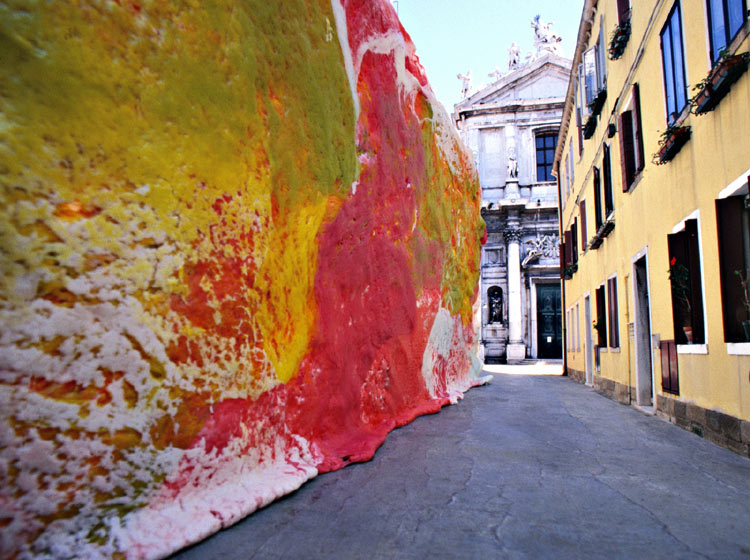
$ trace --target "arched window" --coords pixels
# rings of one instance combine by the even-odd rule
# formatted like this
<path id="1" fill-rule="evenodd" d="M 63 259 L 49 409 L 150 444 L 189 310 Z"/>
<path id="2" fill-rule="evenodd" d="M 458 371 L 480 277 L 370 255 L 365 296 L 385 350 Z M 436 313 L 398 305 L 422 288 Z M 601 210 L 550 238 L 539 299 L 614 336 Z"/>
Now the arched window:
<path id="1" fill-rule="evenodd" d="M 487 293 L 489 306 L 489 312 L 488 323 L 502 323 L 503 296 L 502 289 L 496 285 L 489 288 Z"/>

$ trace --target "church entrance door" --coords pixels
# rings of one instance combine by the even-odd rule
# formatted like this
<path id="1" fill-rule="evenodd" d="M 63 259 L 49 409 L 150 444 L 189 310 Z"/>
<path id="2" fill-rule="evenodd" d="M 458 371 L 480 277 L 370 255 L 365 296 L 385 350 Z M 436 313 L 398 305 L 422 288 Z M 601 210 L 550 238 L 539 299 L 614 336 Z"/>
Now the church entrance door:
<path id="1" fill-rule="evenodd" d="M 557 359 L 562 357 L 561 299 L 560 284 L 536 284 L 537 318 L 537 338 L 538 358 Z"/>

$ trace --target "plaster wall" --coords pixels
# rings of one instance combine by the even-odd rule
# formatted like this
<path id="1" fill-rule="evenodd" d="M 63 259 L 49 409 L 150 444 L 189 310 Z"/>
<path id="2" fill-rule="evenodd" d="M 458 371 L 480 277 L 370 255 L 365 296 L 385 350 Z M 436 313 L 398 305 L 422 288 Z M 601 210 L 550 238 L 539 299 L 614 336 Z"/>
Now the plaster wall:
<path id="1" fill-rule="evenodd" d="M 635 385 L 635 348 L 629 325 L 634 323 L 632 261 L 637 255 L 647 254 L 651 310 L 651 332 L 661 340 L 674 339 L 670 289 L 667 237 L 686 217 L 698 217 L 702 267 L 706 344 L 679 346 L 679 400 L 746 420 L 750 417 L 750 380 L 747 373 L 750 362 L 750 344 L 731 345 L 724 341 L 715 201 L 730 184 L 746 184 L 749 168 L 747 130 L 750 125 L 750 79 L 745 72 L 713 112 L 702 115 L 685 113 L 680 124 L 691 127 L 691 138 L 673 159 L 664 165 L 655 165 L 651 157 L 659 148 L 659 138 L 667 126 L 661 51 L 659 34 L 675 2 L 649 2 L 632 7 L 632 35 L 621 59 L 607 62 L 607 98 L 594 137 L 584 141 L 583 153 L 579 156 L 574 121 L 569 129 L 566 145 L 574 138 L 572 153 L 575 163 L 575 180 L 563 212 L 562 225 L 566 230 L 579 215 L 577 203 L 585 199 L 588 210 L 593 207 L 591 166 L 601 166 L 602 143 L 611 144 L 616 228 L 598 251 L 588 250 L 579 258 L 578 272 L 566 284 L 567 308 L 582 304 L 584 295 L 615 274 L 618 279 L 619 326 L 621 349 L 601 354 L 601 376 L 625 385 Z M 633 189 L 622 193 L 618 136 L 607 138 L 606 128 L 627 105 L 633 82 L 640 86 L 645 168 Z M 694 94 L 693 85 L 705 78 L 711 68 L 705 3 L 681 1 L 688 97 Z M 617 23 L 616 1 L 606 0 L 597 4 L 589 45 L 593 45 L 603 22 L 606 38 Z M 660 352 L 651 346 L 655 391 L 662 394 Z M 569 365 L 576 370 L 584 370 L 584 350 L 568 353 Z M 750 49 L 747 23 L 734 47 L 739 54 Z M 593 216 L 588 214 L 588 233 L 593 232 Z"/>

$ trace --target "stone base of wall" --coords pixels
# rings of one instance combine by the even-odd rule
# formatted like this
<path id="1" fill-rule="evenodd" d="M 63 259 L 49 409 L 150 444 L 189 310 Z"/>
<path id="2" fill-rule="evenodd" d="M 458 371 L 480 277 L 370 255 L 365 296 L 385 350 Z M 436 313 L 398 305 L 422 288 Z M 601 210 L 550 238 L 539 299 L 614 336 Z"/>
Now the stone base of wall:
<path id="1" fill-rule="evenodd" d="M 657 401 L 656 412 L 658 416 L 680 427 L 707 439 L 712 442 L 727 448 L 741 455 L 750 457 L 750 423 L 730 415 L 716 411 L 710 410 L 663 395 L 657 395 Z"/>
<path id="2" fill-rule="evenodd" d="M 750 421 L 746 421 L 721 412 L 710 410 L 663 395 L 656 395 L 656 415 L 682 428 L 692 432 L 734 452 L 744 456 L 750 457 Z M 594 380 L 594 389 L 601 394 L 623 404 L 636 403 L 636 393 L 635 388 L 595 375 Z M 574 369 L 567 368 L 568 377 L 582 384 L 585 384 L 585 372 Z"/>
<path id="3" fill-rule="evenodd" d="M 594 375 L 594 389 L 601 394 L 611 399 L 624 404 L 629 404 L 635 401 L 635 388 L 600 376 Z M 585 372 L 577 370 L 569 367 L 567 371 L 570 378 L 582 384 L 585 384 Z M 630 392 L 630 397 L 627 396 Z"/>
<path id="4" fill-rule="evenodd" d="M 584 384 L 585 382 L 585 373 L 586 372 L 567 367 L 567 372 L 568 376 L 579 383 Z"/>
<path id="5" fill-rule="evenodd" d="M 635 400 L 634 388 L 624 384 L 599 376 L 594 375 L 594 387 L 596 391 L 622 404 L 629 404 Z"/>

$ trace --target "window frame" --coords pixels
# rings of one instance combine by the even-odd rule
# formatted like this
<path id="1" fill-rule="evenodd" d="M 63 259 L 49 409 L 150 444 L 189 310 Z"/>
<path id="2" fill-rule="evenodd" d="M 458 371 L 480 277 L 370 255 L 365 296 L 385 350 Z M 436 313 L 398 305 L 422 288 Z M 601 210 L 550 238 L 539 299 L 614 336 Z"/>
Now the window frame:
<path id="1" fill-rule="evenodd" d="M 721 50 L 729 46 L 748 20 L 748 5 L 747 0 L 706 0 L 706 7 L 707 25 L 709 40 L 709 55 L 712 66 L 717 63 Z M 721 5 L 723 20 L 724 43 L 720 46 L 715 44 L 713 19 L 714 11 L 712 8 L 717 3 Z M 730 2 L 736 2 L 740 4 L 742 19 L 736 30 L 732 33 L 730 26 L 729 16 L 730 12 L 727 8 Z"/>
<path id="2" fill-rule="evenodd" d="M 607 280 L 607 299 L 608 321 L 607 325 L 609 336 L 609 348 L 615 349 L 620 347 L 619 324 L 619 309 L 617 279 L 617 274 L 610 276 Z"/>
<path id="3" fill-rule="evenodd" d="M 715 202 L 716 208 L 716 220 L 722 312 L 723 334 L 725 342 L 731 344 L 749 344 L 745 336 L 739 311 L 744 307 L 743 302 L 744 296 L 741 283 L 735 271 L 744 269 L 746 276 L 750 271 L 750 211 L 748 193 L 750 189 L 750 170 L 739 179 L 739 188 L 732 189 L 733 192 L 721 192 Z M 741 242 L 737 243 L 738 231 Z"/>
<path id="4" fill-rule="evenodd" d="M 535 153 L 535 164 L 536 172 L 535 174 L 536 182 L 551 182 L 555 181 L 552 171 L 555 153 L 559 131 L 557 131 L 547 128 L 535 131 L 534 135 Z M 546 179 L 539 179 L 539 172 L 540 168 L 545 169 L 545 173 Z M 552 144 L 551 148 L 546 146 L 546 140 L 552 139 Z M 540 148 L 538 144 L 539 139 L 543 139 L 543 146 Z M 544 162 L 540 164 L 540 150 L 542 153 Z"/>
<path id="5" fill-rule="evenodd" d="M 682 264 L 688 269 L 689 279 L 689 288 L 691 309 L 686 311 L 679 311 L 679 295 L 675 295 L 673 280 L 669 280 L 674 338 L 678 346 L 687 346 L 688 342 L 682 326 L 691 328 L 693 341 L 689 346 L 705 346 L 708 337 L 705 310 L 705 284 L 703 270 L 703 260 L 699 214 L 697 210 L 673 228 L 672 233 L 667 235 L 667 252 L 670 277 L 673 257 L 677 259 L 676 263 Z M 680 325 L 686 317 L 690 319 L 690 325 Z"/>
<path id="6" fill-rule="evenodd" d="M 660 44 L 664 85 L 665 107 L 668 125 L 673 125 L 688 105 L 688 85 L 685 60 L 684 35 L 684 28 L 681 13 L 680 1 L 676 0 L 660 32 Z M 677 64 L 675 56 L 679 54 L 679 73 L 675 68 Z M 674 48 L 675 38 L 679 38 L 679 49 Z M 674 25 L 678 25 L 679 29 L 675 30 Z M 668 42 L 665 48 L 665 36 Z"/>

